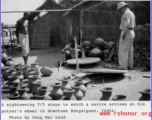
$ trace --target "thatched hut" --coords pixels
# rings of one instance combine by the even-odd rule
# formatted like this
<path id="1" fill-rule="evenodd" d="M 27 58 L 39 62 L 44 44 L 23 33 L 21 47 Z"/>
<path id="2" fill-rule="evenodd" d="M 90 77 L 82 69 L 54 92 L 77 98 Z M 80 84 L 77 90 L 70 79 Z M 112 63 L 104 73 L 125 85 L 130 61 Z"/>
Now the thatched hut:
<path id="1" fill-rule="evenodd" d="M 64 46 L 69 42 L 70 38 L 76 36 L 79 38 L 79 42 L 81 41 L 88 40 L 92 42 L 93 42 L 95 38 L 100 37 L 107 41 L 116 41 L 118 38 L 120 33 L 119 28 L 120 21 L 121 17 L 119 13 L 116 10 L 117 5 L 118 1 L 106 1 L 102 0 L 104 1 L 84 1 L 72 7 L 70 11 L 64 12 L 50 12 L 42 17 L 37 19 L 38 20 L 33 20 L 35 17 L 39 15 L 39 13 L 32 13 L 30 19 L 29 33 L 30 33 L 31 48 L 47 48 L 51 46 Z M 136 25 L 141 24 L 150 23 L 150 2 L 143 2 L 129 1 L 127 2 L 131 4 L 129 6 L 136 16 Z M 43 5 L 38 8 L 38 10 L 51 9 L 64 9 L 64 8 L 60 6 L 52 0 L 47 0 Z"/>

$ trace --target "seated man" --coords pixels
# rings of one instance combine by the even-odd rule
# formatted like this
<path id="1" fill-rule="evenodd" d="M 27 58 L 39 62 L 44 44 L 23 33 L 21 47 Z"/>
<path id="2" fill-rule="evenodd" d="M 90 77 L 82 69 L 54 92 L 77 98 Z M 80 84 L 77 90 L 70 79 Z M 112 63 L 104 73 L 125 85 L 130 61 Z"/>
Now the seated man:
<path id="1" fill-rule="evenodd" d="M 71 41 L 71 43 L 65 46 L 65 47 L 61 52 L 61 53 L 65 53 L 66 60 L 73 59 L 76 57 L 75 54 L 76 56 L 75 51 L 75 42 L 72 38 Z M 77 47 L 78 57 L 81 57 L 82 55 L 81 48 L 78 44 Z"/>

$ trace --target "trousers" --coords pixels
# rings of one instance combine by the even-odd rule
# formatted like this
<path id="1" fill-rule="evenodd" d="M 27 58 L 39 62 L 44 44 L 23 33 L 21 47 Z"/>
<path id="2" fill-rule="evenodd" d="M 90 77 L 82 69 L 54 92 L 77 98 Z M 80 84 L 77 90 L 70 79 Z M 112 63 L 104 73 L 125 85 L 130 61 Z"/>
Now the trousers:
<path id="1" fill-rule="evenodd" d="M 128 31 L 123 39 L 122 33 L 123 35 L 122 31 L 121 34 L 119 44 L 118 54 L 119 64 L 121 68 L 128 69 L 128 68 L 132 69 L 133 67 L 134 62 L 133 59 L 133 43 L 135 36 L 134 30 L 128 30 Z"/>

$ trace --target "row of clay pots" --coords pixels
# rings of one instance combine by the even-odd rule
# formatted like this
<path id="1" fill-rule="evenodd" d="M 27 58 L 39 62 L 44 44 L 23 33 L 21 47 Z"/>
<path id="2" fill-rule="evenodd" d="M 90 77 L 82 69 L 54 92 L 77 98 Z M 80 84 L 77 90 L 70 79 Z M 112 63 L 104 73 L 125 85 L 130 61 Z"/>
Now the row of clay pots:
<path id="1" fill-rule="evenodd" d="M 56 83 L 52 85 L 53 87 L 52 92 L 51 90 L 51 95 L 53 99 L 59 99 L 57 100 L 63 99 L 70 100 L 72 96 L 72 95 L 77 99 L 75 100 L 80 100 L 85 96 L 86 92 L 86 89 L 88 89 L 84 86 L 83 81 L 76 81 L 74 85 L 72 86 L 70 86 L 69 82 L 70 78 L 68 77 L 64 77 L 64 79 L 60 79 L 59 81 L 63 82 L 61 83 Z"/>
<path id="2" fill-rule="evenodd" d="M 100 90 L 102 92 L 102 96 L 100 100 L 109 100 L 109 98 L 110 98 L 112 94 L 112 90 L 114 90 L 110 87 L 107 87 Z M 145 90 L 138 92 L 141 93 L 142 96 L 141 96 L 139 100 L 142 101 L 149 101 L 150 99 L 150 89 L 145 89 Z M 124 101 L 128 98 L 124 95 L 116 95 L 111 99 L 114 101 Z"/>

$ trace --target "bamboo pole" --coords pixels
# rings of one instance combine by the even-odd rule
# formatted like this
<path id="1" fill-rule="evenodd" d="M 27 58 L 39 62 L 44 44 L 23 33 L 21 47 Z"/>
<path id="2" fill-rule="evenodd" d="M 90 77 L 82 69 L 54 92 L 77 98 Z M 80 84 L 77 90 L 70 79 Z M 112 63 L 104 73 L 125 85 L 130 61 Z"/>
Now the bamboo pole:
<path id="1" fill-rule="evenodd" d="M 79 64 L 78 59 L 77 46 L 77 40 L 75 36 L 74 38 L 75 44 L 75 48 L 76 60 L 76 67 L 77 75 L 79 72 Z"/>

